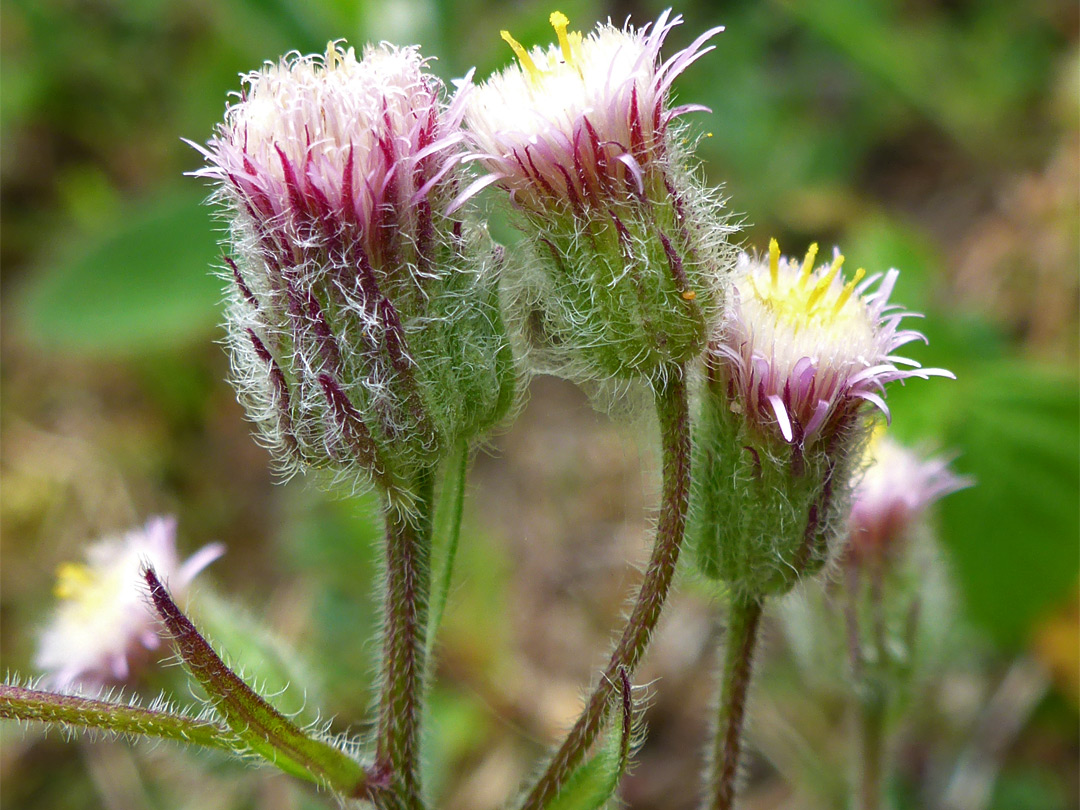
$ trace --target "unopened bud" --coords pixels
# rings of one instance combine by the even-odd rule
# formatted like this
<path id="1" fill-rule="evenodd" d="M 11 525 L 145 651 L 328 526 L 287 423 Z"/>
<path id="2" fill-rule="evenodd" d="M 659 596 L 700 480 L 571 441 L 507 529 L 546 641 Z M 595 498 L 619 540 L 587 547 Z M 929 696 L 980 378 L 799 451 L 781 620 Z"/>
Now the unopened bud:
<path id="1" fill-rule="evenodd" d="M 497 304 L 498 257 L 482 226 L 448 209 L 460 192 L 461 103 L 444 104 L 441 83 L 425 71 L 425 62 L 414 48 L 368 47 L 362 59 L 332 43 L 323 57 L 292 55 L 245 77 L 244 88 L 204 153 L 209 166 L 196 174 L 218 182 L 217 199 L 227 207 L 233 258 L 227 259 L 229 280 L 227 325 L 235 385 L 262 438 L 286 472 L 321 468 L 354 480 L 361 472 L 392 491 L 461 442 L 474 438 L 506 414 L 513 395 L 515 372 Z"/>
<path id="2" fill-rule="evenodd" d="M 720 199 L 692 177 L 685 133 L 676 125 L 678 117 L 701 106 L 669 106 L 671 83 L 686 67 L 709 50 L 704 43 L 722 29 L 711 29 L 669 60 L 661 61 L 660 48 L 666 36 L 681 20 L 664 13 L 650 30 L 600 25 L 589 35 L 568 31 L 568 19 L 558 11 L 550 16 L 559 41 L 546 48 L 526 49 L 507 32 L 502 34 L 520 60 L 471 90 L 465 119 L 474 156 L 488 173 L 465 196 L 492 182 L 509 194 L 528 248 L 516 291 L 518 302 L 530 312 L 534 366 L 584 380 L 647 378 L 654 381 L 697 356 L 705 344 L 707 324 L 720 307 L 733 253 L 725 240 L 730 232 Z"/>

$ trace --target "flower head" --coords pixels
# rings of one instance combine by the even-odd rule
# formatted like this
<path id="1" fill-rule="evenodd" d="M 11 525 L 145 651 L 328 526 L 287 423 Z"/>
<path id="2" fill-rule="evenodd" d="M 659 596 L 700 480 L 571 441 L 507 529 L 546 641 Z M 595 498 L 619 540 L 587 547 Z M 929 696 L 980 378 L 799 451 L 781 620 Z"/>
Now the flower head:
<path id="1" fill-rule="evenodd" d="M 490 173 L 483 182 L 499 182 L 522 205 L 532 209 L 602 206 L 618 200 L 639 198 L 646 193 L 646 181 L 657 183 L 657 166 L 667 161 L 674 147 L 670 124 L 680 115 L 705 108 L 699 105 L 668 107 L 671 84 L 684 69 L 713 48 L 704 44 L 723 28 L 711 29 L 665 63 L 660 60 L 660 49 L 669 32 L 682 21 L 665 11 L 653 26 L 637 29 L 601 25 L 587 36 L 568 30 L 569 19 L 559 11 L 549 17 L 558 39 L 546 49 L 537 46 L 528 51 L 506 31 L 500 32 L 519 60 L 483 83 L 469 98 L 466 116 L 478 157 Z"/>
<path id="2" fill-rule="evenodd" d="M 949 468 L 949 460 L 942 458 L 924 458 L 884 436 L 879 428 L 867 447 L 866 458 L 870 462 L 853 489 L 848 531 L 849 537 L 848 553 L 855 559 L 879 558 L 889 554 L 898 542 L 902 541 L 930 504 L 946 495 L 972 485 L 972 480 L 955 474 Z"/>
<path id="3" fill-rule="evenodd" d="M 917 362 L 892 354 L 898 348 L 915 340 L 925 340 L 918 331 L 899 328 L 909 313 L 888 302 L 899 273 L 895 270 L 868 278 L 861 268 L 846 282 L 841 274 L 844 258 L 836 249 L 830 262 L 815 267 L 817 244 L 811 246 L 802 262 L 781 257 L 777 241 L 772 239 L 767 262 L 740 254 L 735 276 L 736 289 L 710 349 L 709 364 L 733 382 L 733 408 L 742 411 L 764 433 L 792 445 L 803 445 L 847 427 L 865 401 L 889 414 L 883 396 L 886 383 L 911 377 L 954 376 L 943 369 L 922 369 Z"/>
<path id="4" fill-rule="evenodd" d="M 194 174 L 215 180 L 230 223 L 228 332 L 236 385 L 263 438 L 288 472 L 321 467 L 353 478 L 358 470 L 390 487 L 458 441 L 473 437 L 504 414 L 515 383 L 495 291 L 496 255 L 481 226 L 448 211 L 460 188 L 461 103 L 445 105 L 441 86 L 415 48 L 368 47 L 361 58 L 332 42 L 324 56 L 291 55 L 244 77 L 244 87 L 203 154 L 209 166 Z"/>
<path id="5" fill-rule="evenodd" d="M 867 278 L 860 268 L 849 281 L 842 278 L 843 257 L 837 250 L 829 263 L 815 267 L 817 247 L 812 245 L 802 263 L 783 258 L 774 239 L 766 261 L 740 255 L 735 274 L 735 286 L 706 353 L 706 381 L 700 404 L 694 490 L 696 542 L 703 570 L 755 596 L 788 591 L 800 576 L 817 571 L 831 555 L 847 516 L 851 483 L 872 425 L 869 412 L 873 406 L 889 414 L 884 398 L 886 384 L 911 377 L 954 376 L 945 370 L 921 368 L 917 362 L 893 354 L 896 349 L 923 336 L 900 325 L 910 314 L 888 302 L 898 274 L 895 270 Z"/>
<path id="6" fill-rule="evenodd" d="M 465 120 L 472 157 L 487 173 L 462 194 L 463 198 L 492 183 L 506 192 L 521 215 L 519 226 L 531 244 L 533 261 L 520 278 L 523 299 L 543 314 L 538 332 L 553 368 L 585 379 L 656 377 L 697 355 L 704 343 L 705 325 L 721 301 L 725 270 L 730 264 L 726 238 L 730 230 L 718 199 L 692 178 L 676 119 L 701 105 L 670 106 L 672 80 L 710 49 L 704 44 L 722 29 L 712 29 L 665 62 L 659 54 L 667 33 L 682 20 L 665 12 L 651 28 L 600 26 L 587 35 L 570 31 L 568 18 L 557 11 L 549 17 L 558 41 L 548 47 L 527 49 L 505 31 L 501 33 L 518 60 L 477 87 L 465 85 Z"/>
<path id="7" fill-rule="evenodd" d="M 221 544 L 206 545 L 181 564 L 176 549 L 176 518 L 158 517 L 150 519 L 145 526 L 120 536 L 106 538 L 86 548 L 86 563 L 63 563 L 58 571 L 55 593 L 60 600 L 52 620 L 41 635 L 34 665 L 45 674 L 50 687 L 63 690 L 79 686 L 92 689 L 127 681 L 148 650 L 157 649 L 156 615 L 147 601 L 141 571 L 148 564 L 168 579 L 172 591 L 182 597 L 197 574 L 225 551 Z"/>

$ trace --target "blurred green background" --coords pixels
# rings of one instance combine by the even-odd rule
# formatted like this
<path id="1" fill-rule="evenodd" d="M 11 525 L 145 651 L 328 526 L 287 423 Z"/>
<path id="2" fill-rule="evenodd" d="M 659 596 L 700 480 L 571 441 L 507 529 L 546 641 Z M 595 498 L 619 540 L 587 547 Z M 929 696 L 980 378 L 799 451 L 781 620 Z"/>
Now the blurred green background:
<path id="1" fill-rule="evenodd" d="M 35 635 L 49 614 L 54 569 L 91 539 L 165 511 L 178 514 L 183 549 L 221 538 L 230 550 L 205 579 L 207 611 L 256 667 L 306 672 L 291 688 L 345 727 L 362 721 L 369 698 L 378 522 L 363 499 L 331 501 L 300 481 L 277 487 L 224 378 L 218 282 L 210 273 L 221 233 L 198 182 L 181 177 L 200 160 L 180 139 L 207 140 L 241 74 L 290 50 L 320 52 L 328 40 L 418 42 L 447 80 L 475 65 L 481 77 L 511 58 L 497 31 L 507 27 L 524 43 L 550 41 L 549 4 L 484 0 L 5 0 L 0 6 L 0 207 L 2 279 L 0 454 L 3 666 L 28 673 Z M 718 22 L 728 29 L 675 87 L 680 98 L 713 108 L 693 121 L 708 178 L 724 184 L 748 245 L 761 249 L 772 235 L 796 255 L 812 240 L 842 245 L 850 266 L 903 270 L 895 299 L 926 314 L 921 362 L 955 370 L 957 382 L 913 383 L 891 394 L 895 434 L 908 442 L 957 451 L 956 467 L 979 484 L 942 502 L 937 521 L 964 615 L 966 645 L 906 738 L 894 793 L 901 808 L 923 807 L 979 720 L 981 708 L 1018 663 L 1043 686 L 994 760 L 995 788 L 975 809 L 1077 808 L 1078 608 L 1078 184 L 1080 180 L 1078 6 L 1069 0 L 782 0 L 697 2 L 677 7 L 688 22 L 670 35 L 667 54 Z M 656 481 L 652 446 L 636 444 L 634 428 L 594 415 L 576 389 L 542 378 L 521 417 L 475 462 L 457 580 L 448 611 L 429 723 L 430 779 L 445 808 L 496 808 L 576 711 L 578 690 L 594 671 L 634 578 L 625 561 L 643 559 Z M 0 803 L 11 808 L 319 807 L 306 790 L 166 746 L 66 745 L 57 737 L 3 728 Z M 661 677 L 647 720 L 652 733 L 622 794 L 631 808 L 693 808 L 718 633 L 710 599 L 691 582 L 675 599 L 641 678 Z M 810 806 L 793 794 L 782 763 L 763 746 L 750 766 L 747 808 Z M 663 3 L 600 4 L 576 0 L 559 6 L 582 30 L 607 17 L 643 24 L 657 16 Z M 278 643 L 242 644 L 256 623 L 297 647 L 308 663 L 282 662 Z M 784 653 L 777 638 L 769 654 L 782 674 Z"/>

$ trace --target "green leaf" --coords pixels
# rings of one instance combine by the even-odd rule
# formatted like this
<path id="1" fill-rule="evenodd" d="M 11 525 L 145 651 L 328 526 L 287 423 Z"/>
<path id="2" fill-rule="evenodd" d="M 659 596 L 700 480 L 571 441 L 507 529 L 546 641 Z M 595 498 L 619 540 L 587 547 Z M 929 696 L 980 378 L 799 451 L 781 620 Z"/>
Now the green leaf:
<path id="1" fill-rule="evenodd" d="M 206 339 L 220 318 L 221 283 L 210 270 L 218 254 L 217 239 L 208 210 L 201 204 L 206 195 L 194 182 L 191 189 L 166 192 L 126 211 L 102 232 L 70 246 L 56 262 L 38 269 L 17 292 L 16 312 L 20 326 L 33 341 L 50 350 L 105 356 L 134 355 L 170 349 Z"/>
<path id="2" fill-rule="evenodd" d="M 625 670 L 620 670 L 620 692 L 615 696 L 617 724 L 608 735 L 595 755 L 582 764 L 566 781 L 565 785 L 545 810 L 599 810 L 614 796 L 620 781 L 628 766 L 632 741 L 633 706 L 631 701 L 630 682 Z"/>
<path id="3" fill-rule="evenodd" d="M 343 796 L 354 798 L 368 798 L 374 788 L 364 767 L 337 748 L 308 735 L 261 697 L 227 666 L 174 602 L 152 569 L 147 568 L 144 573 L 152 601 L 173 642 L 175 650 L 193 677 L 207 693 L 214 707 L 234 733 L 244 741 L 251 751 L 293 776 L 327 786 Z"/>
<path id="4" fill-rule="evenodd" d="M 1075 497 L 1080 486 L 1080 461 L 1076 451 L 1080 443 L 1080 398 L 1075 377 L 1017 363 L 1000 363 L 967 373 L 959 386 L 944 434 L 945 445 L 962 453 L 955 466 L 976 479 L 976 486 L 946 498 L 940 506 L 942 534 L 971 617 L 986 628 L 1000 644 L 1022 645 L 1036 622 L 1073 593 L 1079 572 L 1076 550 L 1080 535 L 1080 521 Z"/>
<path id="5" fill-rule="evenodd" d="M 320 680 L 309 663 L 283 639 L 279 637 L 257 617 L 243 606 L 222 599 L 210 593 L 201 592 L 197 602 L 200 625 L 220 648 L 228 650 L 231 667 L 244 673 L 245 678 L 258 684 L 265 693 L 274 695 L 275 706 L 290 717 L 315 715 L 322 702 L 322 690 Z"/>

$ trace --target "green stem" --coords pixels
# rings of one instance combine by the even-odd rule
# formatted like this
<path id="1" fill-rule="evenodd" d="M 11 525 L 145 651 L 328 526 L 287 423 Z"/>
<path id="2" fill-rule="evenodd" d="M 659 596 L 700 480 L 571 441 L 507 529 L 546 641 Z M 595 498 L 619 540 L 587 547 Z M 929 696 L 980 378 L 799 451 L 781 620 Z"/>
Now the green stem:
<path id="1" fill-rule="evenodd" d="M 433 589 L 425 650 L 425 658 L 430 661 L 448 599 L 459 540 L 464 504 L 465 486 L 468 462 L 468 446 L 463 442 L 447 460 L 446 472 L 435 515 L 437 525 L 434 531 L 433 542 L 445 544 L 442 564 L 433 579 Z"/>
<path id="2" fill-rule="evenodd" d="M 867 696 L 856 703 L 856 723 L 858 739 L 858 763 L 859 771 L 856 804 L 857 810 L 882 810 L 885 806 L 883 799 L 884 781 L 884 751 L 886 715 L 884 701 L 875 696 Z"/>
<path id="3" fill-rule="evenodd" d="M 551 761 L 525 799 L 521 810 L 540 810 L 548 805 L 586 755 L 600 732 L 604 718 L 622 681 L 621 671 L 631 675 L 643 655 L 662 611 L 675 570 L 684 535 L 690 478 L 690 439 L 687 391 L 684 368 L 675 369 L 662 384 L 658 384 L 655 397 L 661 432 L 663 485 L 659 519 L 652 554 L 634 604 L 621 636 L 582 713 Z"/>
<path id="4" fill-rule="evenodd" d="M 226 726 L 213 722 L 197 720 L 184 715 L 75 696 L 58 694 L 9 685 L 0 685 L 0 718 L 38 722 L 66 727 L 169 740 L 232 752 L 243 745 L 238 737 Z"/>
<path id="5" fill-rule="evenodd" d="M 852 674 L 856 685 L 852 701 L 855 762 L 857 770 L 854 807 L 858 810 L 883 810 L 887 805 L 884 794 L 886 725 L 889 693 L 881 674 L 889 653 L 886 643 L 883 590 L 885 573 L 882 560 L 870 560 L 861 572 L 867 576 L 864 590 L 859 569 L 852 565 L 848 584 L 850 609 L 857 619 L 860 601 L 865 599 L 869 607 L 871 626 L 867 642 L 873 645 L 873 665 L 869 666 L 862 653 L 863 637 L 856 629 L 858 647 L 852 657 Z"/>
<path id="6" fill-rule="evenodd" d="M 424 686 L 426 626 L 430 579 L 430 562 L 434 475 L 434 469 L 426 469 L 417 476 L 409 509 L 405 510 L 388 497 L 384 505 L 386 532 L 386 559 L 383 649 L 376 757 L 376 772 L 388 779 L 399 806 L 415 810 L 423 807 L 419 768 L 419 753 L 422 694 Z"/>
<path id="7" fill-rule="evenodd" d="M 763 610 L 762 599 L 732 596 L 719 703 L 718 723 L 716 732 L 711 787 L 711 810 L 731 810 L 734 806 L 744 721 L 758 627 Z"/>

